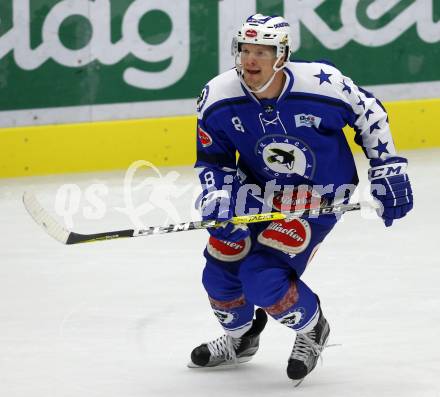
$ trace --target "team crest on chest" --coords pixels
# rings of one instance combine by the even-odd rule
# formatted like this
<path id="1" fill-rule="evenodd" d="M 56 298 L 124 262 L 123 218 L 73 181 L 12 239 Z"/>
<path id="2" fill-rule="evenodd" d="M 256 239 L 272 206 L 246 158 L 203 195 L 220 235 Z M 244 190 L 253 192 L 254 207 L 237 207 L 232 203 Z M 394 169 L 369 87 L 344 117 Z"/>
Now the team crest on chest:
<path id="1" fill-rule="evenodd" d="M 315 168 L 315 157 L 309 146 L 299 139 L 295 137 L 283 135 L 269 135 L 260 139 L 257 143 L 255 150 L 256 155 L 263 161 L 263 169 L 270 175 L 274 177 L 283 177 L 288 178 L 293 176 L 294 174 L 299 175 L 307 179 L 313 179 Z"/>

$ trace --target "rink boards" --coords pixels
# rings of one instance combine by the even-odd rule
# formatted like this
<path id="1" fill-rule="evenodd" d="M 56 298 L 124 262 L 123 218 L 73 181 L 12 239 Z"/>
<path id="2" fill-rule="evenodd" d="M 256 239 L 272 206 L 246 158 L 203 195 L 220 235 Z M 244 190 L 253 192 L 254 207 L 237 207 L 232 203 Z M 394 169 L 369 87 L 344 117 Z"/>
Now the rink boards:
<path id="1" fill-rule="evenodd" d="M 43 126 L 6 128 L 0 130 L 0 145 L 2 152 L 0 159 L 0 177 L 9 177 L 39 175 L 59 173 L 95 171 L 127 168 L 133 161 L 141 159 L 147 160 L 158 166 L 191 165 L 195 159 L 195 116 L 180 116 L 145 119 Z M 435 147 L 440 146 L 440 133 L 437 118 L 440 113 L 440 99 L 391 102 L 385 104 L 390 117 L 390 123 L 397 149 L 402 150 Z M 361 149 L 353 143 L 354 132 L 348 128 L 346 132 L 347 139 L 355 152 Z"/>

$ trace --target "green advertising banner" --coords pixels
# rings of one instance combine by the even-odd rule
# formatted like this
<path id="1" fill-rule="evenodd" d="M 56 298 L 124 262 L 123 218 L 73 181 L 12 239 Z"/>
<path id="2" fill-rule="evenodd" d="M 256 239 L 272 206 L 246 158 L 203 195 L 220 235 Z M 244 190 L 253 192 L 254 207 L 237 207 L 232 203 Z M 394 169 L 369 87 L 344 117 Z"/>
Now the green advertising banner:
<path id="1" fill-rule="evenodd" d="M 158 111 L 157 101 L 167 101 L 166 114 L 182 114 L 193 107 L 183 105 L 191 103 L 208 79 L 234 65 L 229 51 L 231 39 L 244 17 L 256 12 L 284 15 L 291 23 L 294 42 L 294 58 L 310 60 L 328 59 L 363 86 L 393 86 L 403 84 L 408 97 L 439 96 L 440 67 L 440 0 L 199 0 L 0 0 L 0 127 L 32 123 L 43 109 L 51 109 L 43 121 L 71 122 L 94 118 L 113 119 L 116 110 L 119 118 L 158 116 L 166 113 Z M 85 116 L 78 109 L 90 107 L 96 110 Z M 416 90 L 407 90 L 408 84 L 413 84 Z M 63 113 L 59 109 L 71 109 Z M 67 114 L 64 120 L 59 114 Z"/>
<path id="2" fill-rule="evenodd" d="M 297 57 L 308 59 L 330 58 L 347 73 L 363 85 L 371 85 L 405 83 L 440 80 L 440 69 L 436 66 L 440 60 L 440 0 L 367 0 L 351 1 L 337 0 L 321 1 L 286 1 L 285 12 L 297 16 L 295 32 L 300 41 Z M 301 2 L 302 8 L 298 7 Z"/>
<path id="3" fill-rule="evenodd" d="M 202 81 L 211 78 L 218 70 L 216 57 L 204 54 L 217 54 L 217 2 L 202 0 L 181 1 L 83 0 L 1 0 L 0 49 L 0 110 L 6 110 L 143 101 L 186 98 L 196 95 Z"/>

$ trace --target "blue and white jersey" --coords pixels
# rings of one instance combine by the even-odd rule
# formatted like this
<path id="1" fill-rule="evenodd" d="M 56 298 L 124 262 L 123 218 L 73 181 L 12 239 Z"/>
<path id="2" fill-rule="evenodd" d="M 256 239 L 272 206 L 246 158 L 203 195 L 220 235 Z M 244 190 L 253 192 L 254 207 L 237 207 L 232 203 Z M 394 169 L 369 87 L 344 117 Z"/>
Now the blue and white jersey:
<path id="1" fill-rule="evenodd" d="M 386 158 L 396 154 L 389 127 L 387 114 L 382 105 L 376 98 L 356 85 L 336 68 L 326 63 L 316 62 L 290 62 L 284 70 L 286 77 L 284 89 L 278 98 L 259 100 L 241 84 L 234 68 L 214 78 L 205 86 L 198 100 L 198 123 L 197 160 L 195 166 L 210 170 L 219 183 L 224 175 L 242 171 L 248 178 L 244 183 L 256 183 L 261 186 L 273 179 L 279 185 L 333 185 L 334 190 L 345 184 L 358 184 L 358 178 L 352 154 L 342 129 L 348 124 L 355 130 L 355 142 L 361 146 L 368 158 Z M 238 165 L 236 159 L 236 151 L 239 155 Z M 220 188 L 216 180 L 215 187 Z"/>

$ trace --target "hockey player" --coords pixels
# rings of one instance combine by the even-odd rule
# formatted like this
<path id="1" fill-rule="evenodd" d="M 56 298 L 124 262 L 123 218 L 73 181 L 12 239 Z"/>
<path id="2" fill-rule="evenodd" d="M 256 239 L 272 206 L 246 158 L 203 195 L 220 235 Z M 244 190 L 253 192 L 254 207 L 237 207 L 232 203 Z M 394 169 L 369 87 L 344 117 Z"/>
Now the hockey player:
<path id="1" fill-rule="evenodd" d="M 289 24 L 283 17 L 257 14 L 248 18 L 234 39 L 235 68 L 217 76 L 205 86 L 198 100 L 197 161 L 203 192 L 199 204 L 203 219 L 227 220 L 252 211 L 288 210 L 295 206 L 304 208 L 337 201 L 347 201 L 359 181 L 352 154 L 342 130 L 347 123 L 356 131 L 355 139 L 370 160 L 369 178 L 372 183 L 372 194 L 382 206 L 381 215 L 386 226 L 391 226 L 394 220 L 404 216 L 413 206 L 412 190 L 406 173 L 407 159 L 397 156 L 389 128 L 387 115 L 381 103 L 371 94 L 360 88 L 328 62 L 290 62 L 291 36 Z M 190 367 L 209 367 L 247 361 L 258 351 L 259 336 L 266 324 L 267 314 L 296 332 L 296 339 L 288 360 L 287 377 L 299 382 L 312 371 L 328 339 L 330 328 L 321 308 L 319 298 L 300 278 L 321 243 L 337 221 L 335 216 L 325 215 L 317 218 L 297 218 L 291 221 L 279 221 L 253 224 L 241 227 L 225 222 L 224 227 L 208 229 L 210 236 L 204 253 L 206 264 L 203 274 L 203 282 L 213 310 L 225 331 L 222 337 L 196 347 L 191 354 Z"/>

